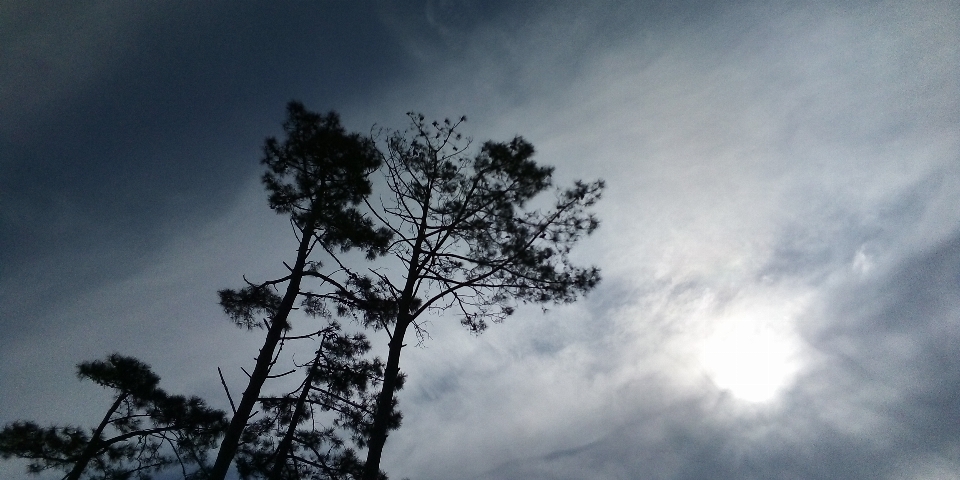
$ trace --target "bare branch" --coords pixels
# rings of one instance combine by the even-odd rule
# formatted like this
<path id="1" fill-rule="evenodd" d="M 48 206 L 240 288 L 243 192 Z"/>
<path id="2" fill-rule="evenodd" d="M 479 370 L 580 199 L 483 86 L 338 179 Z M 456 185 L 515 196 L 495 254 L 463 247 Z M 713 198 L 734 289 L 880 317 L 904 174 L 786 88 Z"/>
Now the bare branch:
<path id="1" fill-rule="evenodd" d="M 220 367 L 218 367 L 218 371 L 222 385 L 224 389 L 231 407 L 233 414 L 236 414 L 236 408 L 233 400 L 226 383 Z"/>

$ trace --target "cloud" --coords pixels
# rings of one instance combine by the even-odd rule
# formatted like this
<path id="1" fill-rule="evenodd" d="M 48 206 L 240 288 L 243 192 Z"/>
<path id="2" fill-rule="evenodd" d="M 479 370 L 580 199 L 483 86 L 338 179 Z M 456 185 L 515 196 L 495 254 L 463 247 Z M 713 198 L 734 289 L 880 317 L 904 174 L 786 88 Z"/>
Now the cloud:
<path id="1" fill-rule="evenodd" d="M 570 12 L 559 9 L 530 21 L 520 35 L 488 24 L 457 46 L 461 60 L 433 60 L 444 68 L 425 82 L 446 78 L 425 109 L 460 108 L 484 97 L 480 113 L 467 112 L 485 132 L 521 133 L 534 142 L 543 161 L 557 164 L 559 177 L 606 177 L 611 188 L 601 206 L 602 229 L 578 254 L 602 266 L 606 282 L 579 311 L 551 314 L 547 329 L 529 315 L 518 316 L 474 341 L 441 330 L 420 354 L 405 359 L 411 375 L 408 422 L 392 437 L 396 472 L 443 479 L 456 472 L 481 478 L 890 478 L 957 463 L 952 430 L 934 447 L 908 447 L 929 425 L 901 425 L 891 411 L 916 408 L 925 401 L 900 395 L 910 385 L 886 385 L 857 372 L 870 355 L 857 351 L 855 361 L 829 348 L 812 332 L 849 324 L 851 318 L 838 310 L 843 296 L 875 303 L 876 286 L 906 275 L 907 264 L 956 235 L 960 138 L 955 130 L 960 109 L 956 71 L 949 59 L 956 54 L 958 16 L 946 3 L 927 3 L 910 8 L 864 3 L 843 9 L 823 5 L 774 8 L 745 3 L 723 9 L 714 16 L 684 16 L 683 22 L 638 24 L 615 42 L 570 50 L 565 42 L 607 36 L 596 26 L 563 38 L 546 33 L 549 25 L 568 25 Z M 737 397 L 704 359 L 703 346 L 733 341 L 745 331 L 757 342 L 779 342 L 780 351 L 754 348 L 758 363 L 779 357 L 785 377 L 771 402 L 756 404 Z M 863 345 L 891 343 L 900 360 L 924 349 L 916 343 L 927 334 L 903 323 L 906 347 L 887 330 L 863 337 Z M 603 14 L 580 12 L 586 25 L 602 25 Z M 395 94 L 405 98 L 425 85 L 416 81 Z M 922 416 L 943 421 L 948 410 L 929 409 Z M 953 308 L 942 304 L 930 318 L 949 318 Z M 948 400 L 958 389 L 948 383 L 942 392 Z"/>
<path id="2" fill-rule="evenodd" d="M 959 465 L 960 432 L 952 419 L 960 401 L 955 349 L 960 330 L 960 234 L 930 251 L 906 260 L 884 276 L 867 283 L 852 277 L 804 312 L 802 324 L 807 346 L 815 351 L 800 378 L 775 404 L 753 407 L 721 391 L 705 389 L 672 396 L 669 376 L 637 378 L 630 395 L 606 388 L 609 432 L 594 440 L 573 428 L 565 436 L 584 440 L 579 445 L 504 461 L 476 478 L 540 478 L 544 479 L 613 478 L 691 479 L 708 478 L 921 478 L 934 472 L 953 472 Z M 570 389 L 570 381 L 549 383 L 550 387 L 575 397 L 584 391 Z M 538 442 L 555 442 L 557 438 L 545 435 L 524 446 L 530 452 Z"/>
<path id="3" fill-rule="evenodd" d="M 348 76 L 311 88 L 297 75 L 273 77 L 279 89 L 346 105 L 343 117 L 361 129 L 373 123 L 400 126 L 405 110 L 417 109 L 433 116 L 469 115 L 466 131 L 481 140 L 524 134 L 538 149 L 538 160 L 556 166 L 559 180 L 604 177 L 610 188 L 599 206 L 602 229 L 576 252 L 579 262 L 600 264 L 606 280 L 586 301 L 547 312 L 528 308 L 476 338 L 443 317 L 432 319 L 424 346 L 405 350 L 403 368 L 411 376 L 400 398 L 406 422 L 388 441 L 384 466 L 397 478 L 926 478 L 960 469 L 956 423 L 949 420 L 960 405 L 956 358 L 960 273 L 960 132 L 959 10 L 950 2 L 763 5 L 750 2 L 707 7 L 698 3 L 650 2 L 641 6 L 501 5 L 491 9 L 476 2 L 433 2 L 424 7 L 380 5 L 380 17 L 404 52 L 394 77 L 345 99 L 329 94 Z M 263 206 L 263 192 L 249 185 L 208 222 L 147 221 L 158 242 L 131 250 L 125 236 L 64 268 L 100 278 L 79 289 L 14 300 L 26 287 L 0 298 L 18 317 L 37 319 L 4 345 L 6 380 L 23 392 L 34 378 L 50 379 L 26 402 L 5 400 L 4 414 L 29 417 L 35 412 L 66 420 L 75 412 L 43 406 L 72 378 L 69 366 L 109 347 L 140 350 L 158 365 L 172 388 L 223 400 L 212 365 L 237 365 L 257 350 L 226 324 L 209 294 L 245 274 L 270 273 L 284 256 L 285 228 Z M 48 104 L 108 69 L 111 58 L 51 62 L 79 72 L 71 87 L 54 82 L 30 94 Z M 731 374 L 754 364 L 771 365 L 766 396 L 743 395 Z M 92 230 L 105 230 L 97 217 L 68 203 L 52 210 Z M 3 216 L 38 217 L 43 209 L 22 200 Z M 45 255 L 29 284 L 71 257 Z M 118 43 L 132 19 L 102 30 Z M 46 28 L 42 22 L 16 32 L 23 39 Z M 47 56 L 39 44 L 19 59 Z M 80 45 L 100 45 L 84 29 Z M 236 145 L 236 133 L 212 139 Z M 70 32 L 51 34 L 61 44 Z M 724 367 L 732 352 L 742 357 Z M 262 113 L 250 125 L 266 124 Z M 103 49 L 121 54 L 122 45 Z"/>

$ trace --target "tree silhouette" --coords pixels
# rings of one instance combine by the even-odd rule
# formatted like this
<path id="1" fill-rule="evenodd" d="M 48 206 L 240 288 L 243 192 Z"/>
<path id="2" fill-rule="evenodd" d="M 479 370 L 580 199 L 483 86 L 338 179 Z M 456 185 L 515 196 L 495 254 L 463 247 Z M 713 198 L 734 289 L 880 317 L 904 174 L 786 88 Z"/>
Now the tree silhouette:
<path id="1" fill-rule="evenodd" d="M 78 376 L 116 391 L 114 399 L 100 423 L 89 435 L 81 427 L 42 427 L 32 422 L 19 421 L 6 425 L 0 433 L 0 455 L 4 458 L 16 457 L 28 459 L 28 472 L 36 474 L 48 469 L 59 469 L 67 472 L 64 478 L 68 480 L 91 479 L 125 479 L 133 477 L 149 479 L 151 473 L 161 471 L 172 465 L 180 464 L 184 479 L 202 473 L 206 468 L 206 454 L 223 432 L 226 425 L 225 412 L 207 407 L 201 399 L 195 397 L 171 396 L 158 387 L 159 379 L 147 366 L 134 358 L 113 354 L 105 360 L 81 363 L 78 367 Z M 198 471 L 187 473 L 187 467 L 196 466 Z"/>
<path id="2" fill-rule="evenodd" d="M 366 432 L 372 415 L 375 396 L 367 392 L 382 380 L 382 363 L 378 360 L 367 360 L 362 357 L 371 347 L 362 334 L 345 335 L 337 322 L 332 322 L 318 334 L 320 344 L 314 359 L 302 366 L 307 372 L 306 377 L 295 390 L 279 397 L 261 398 L 261 406 L 267 414 L 246 428 L 236 463 L 241 478 L 298 479 L 327 479 L 360 478 L 362 464 L 354 450 L 346 446 L 341 434 L 345 431 L 351 433 L 353 441 L 361 447 L 365 445 Z M 331 426 L 317 428 L 316 416 L 318 412 L 335 412 L 335 418 Z"/>
<path id="3" fill-rule="evenodd" d="M 389 231 L 377 228 L 356 208 L 372 190 L 367 176 L 380 166 L 381 160 L 372 141 L 357 134 L 346 134 L 335 112 L 321 115 L 306 110 L 302 104 L 292 101 L 288 106 L 288 118 L 283 125 L 286 137 L 282 143 L 273 137 L 266 140 L 262 163 L 268 166 L 262 180 L 269 194 L 269 206 L 278 213 L 288 216 L 297 236 L 298 246 L 293 264 L 284 263 L 289 273 L 280 278 L 256 284 L 249 283 L 243 289 L 219 291 L 220 303 L 226 313 L 240 326 L 252 329 L 258 327 L 266 329 L 265 339 L 246 387 L 221 444 L 211 477 L 223 480 L 242 442 L 251 440 L 243 437 L 252 418 L 255 405 L 261 401 L 261 390 L 276 360 L 275 355 L 289 328 L 289 314 L 302 303 L 309 315 L 328 317 L 323 290 L 317 291 L 306 288 L 304 280 L 324 265 L 311 255 L 319 248 L 320 252 L 363 250 L 371 259 L 384 250 L 390 238 Z M 276 411 L 285 409 L 286 401 L 266 401 L 265 406 Z M 294 426 L 300 421 L 302 413 L 294 413 L 289 421 Z M 276 463 L 285 462 L 288 454 L 281 452 L 281 456 L 271 456 Z M 284 286 L 283 296 L 275 292 L 279 286 Z M 278 445 L 289 450 L 289 440 Z M 310 390 L 311 382 L 307 382 L 304 392 Z M 322 336 L 322 329 L 312 336 Z"/>
<path id="4" fill-rule="evenodd" d="M 476 333 L 512 314 L 518 302 L 547 303 L 570 303 L 599 283 L 599 271 L 594 267 L 578 267 L 569 262 L 570 249 L 585 235 L 592 233 L 598 225 L 597 219 L 585 210 L 599 199 L 604 182 L 576 182 L 569 188 L 557 190 L 555 199 L 541 208 L 531 206 L 538 196 L 552 187 L 552 168 L 538 165 L 533 159 L 534 147 L 520 136 L 503 143 L 485 142 L 475 154 L 466 152 L 471 143 L 456 131 L 464 120 L 425 123 L 423 115 L 409 114 L 413 124 L 407 134 L 397 133 L 388 138 L 383 156 L 387 186 L 392 198 L 378 208 L 368 203 L 372 213 L 395 235 L 387 250 L 403 264 L 399 271 L 374 270 L 371 277 L 352 276 L 350 296 L 365 306 L 366 325 L 385 329 L 389 335 L 389 350 L 383 379 L 370 431 L 363 480 L 377 479 L 380 460 L 389 429 L 394 425 L 395 393 L 401 379 L 399 360 L 408 328 L 423 334 L 419 319 L 428 312 L 456 314 L 463 325 Z"/>
<path id="5" fill-rule="evenodd" d="M 32 473 L 53 467 L 68 471 L 67 479 L 145 477 L 178 461 L 183 466 L 183 475 L 223 480 L 233 464 L 243 479 L 300 480 L 386 480 L 379 466 L 388 432 L 401 424 L 396 395 L 404 384 L 399 361 L 409 330 L 422 341 L 426 314 L 453 315 L 474 334 L 512 314 L 519 303 L 551 304 L 573 302 L 600 282 L 597 268 L 573 265 L 569 257 L 573 245 L 596 229 L 599 221 L 588 210 L 600 197 L 604 182 L 576 182 L 570 187 L 556 189 L 553 200 L 541 195 L 553 189 L 552 168 L 536 164 L 532 145 L 519 136 L 507 142 L 486 142 L 470 153 L 471 142 L 456 131 L 464 120 L 425 123 L 423 115 L 410 114 L 411 129 L 387 136 L 381 151 L 373 139 L 345 131 L 335 113 L 316 114 L 291 101 L 283 127 L 286 139 L 267 138 L 262 163 L 268 168 L 262 179 L 273 211 L 288 217 L 297 241 L 296 253 L 285 276 L 218 292 L 223 311 L 241 328 L 265 330 L 264 340 L 238 405 L 228 396 L 234 412 L 228 423 L 223 413 L 206 407 L 200 399 L 169 396 L 156 387 L 158 378 L 135 359 L 113 355 L 107 361 L 81 364 L 80 375 L 117 391 L 116 399 L 92 435 L 74 427 L 40 427 L 27 421 L 10 424 L 0 434 L 0 455 L 27 458 Z M 313 358 L 286 373 L 272 373 L 285 342 L 313 342 Z M 387 332 L 387 362 L 367 357 L 372 346 L 363 333 L 342 329 L 339 318 L 352 318 L 360 327 Z M 302 382 L 284 394 L 263 395 L 267 379 L 302 372 Z M 384 175 L 385 200 L 372 204 L 370 175 L 379 169 Z M 294 332 L 289 316 L 296 310 L 319 321 L 303 332 Z M 205 468 L 205 454 L 221 433 L 223 437 L 213 467 Z M 355 250 L 365 253 L 366 260 L 344 253 Z M 368 450 L 363 461 L 352 446 Z M 197 471 L 188 474 L 185 465 L 197 465 Z"/>

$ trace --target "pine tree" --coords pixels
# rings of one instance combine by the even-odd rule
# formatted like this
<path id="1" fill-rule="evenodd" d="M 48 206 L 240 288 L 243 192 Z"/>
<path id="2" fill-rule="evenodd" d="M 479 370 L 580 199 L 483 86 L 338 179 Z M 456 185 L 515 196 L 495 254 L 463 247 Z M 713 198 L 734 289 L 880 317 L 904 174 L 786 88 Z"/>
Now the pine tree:
<path id="1" fill-rule="evenodd" d="M 214 446 L 226 427 L 226 413 L 209 407 L 199 398 L 170 395 L 158 387 L 159 379 L 148 366 L 134 358 L 113 354 L 105 360 L 80 363 L 77 376 L 113 390 L 114 399 L 98 426 L 89 430 L 73 426 L 42 427 L 33 422 L 18 421 L 7 425 L 0 432 L 0 455 L 4 458 L 16 457 L 28 459 L 28 472 L 36 474 L 48 469 L 57 469 L 67 472 L 64 478 L 68 480 L 91 479 L 150 479 L 152 474 L 179 464 L 184 479 L 205 474 L 207 453 Z"/>
<path id="2" fill-rule="evenodd" d="M 314 291 L 305 284 L 323 265 L 315 253 L 345 252 L 354 249 L 362 250 L 371 259 L 384 250 L 390 237 L 388 230 L 374 228 L 373 223 L 357 208 L 372 191 L 368 177 L 382 162 L 372 141 L 357 134 L 346 134 L 336 113 L 321 115 L 307 111 L 301 103 L 291 102 L 288 106 L 288 118 L 283 126 L 286 136 L 283 142 L 271 137 L 265 142 L 263 163 L 268 167 L 262 179 L 269 194 L 269 205 L 276 213 L 288 216 L 297 238 L 298 246 L 292 264 L 284 263 L 289 273 L 280 278 L 246 286 L 237 290 L 219 291 L 221 307 L 238 326 L 251 329 L 264 328 L 266 335 L 247 385 L 224 437 L 212 473 L 212 478 L 222 480 L 226 475 L 241 444 L 260 441 L 250 436 L 264 425 L 255 423 L 244 436 L 254 415 L 254 408 L 261 400 L 261 391 L 276 360 L 277 351 L 290 327 L 290 313 L 304 304 L 305 312 L 314 316 L 327 317 L 325 287 L 321 282 Z M 285 409 L 285 402 L 264 401 L 267 410 Z M 287 454 L 271 457 L 276 464 L 286 462 Z M 302 419 L 299 413 L 287 420 L 294 426 Z M 276 293 L 282 287 L 283 295 Z"/>
<path id="3" fill-rule="evenodd" d="M 346 334 L 337 322 L 332 322 L 318 336 L 319 346 L 313 359 L 301 366 L 307 373 L 300 385 L 289 393 L 275 397 L 261 398 L 262 418 L 247 427 L 237 459 L 238 470 L 242 479 L 261 478 L 275 480 L 337 479 L 360 478 L 362 462 L 343 437 L 346 432 L 357 446 L 364 447 L 376 397 L 370 391 L 378 386 L 382 378 L 383 365 L 378 359 L 369 360 L 364 357 L 371 345 L 361 333 Z M 333 420 L 326 423 L 319 417 L 326 412 L 333 413 Z"/>
<path id="4" fill-rule="evenodd" d="M 572 246 L 596 229 L 599 221 L 586 210 L 600 198 L 603 182 L 575 182 L 571 187 L 557 190 L 554 200 L 540 208 L 531 205 L 543 201 L 540 195 L 552 189 L 552 168 L 536 164 L 532 145 L 519 136 L 507 142 L 485 142 L 475 154 L 468 151 L 470 144 L 457 130 L 464 120 L 426 123 L 423 115 L 409 114 L 413 124 L 408 133 L 389 136 L 383 156 L 387 186 L 392 198 L 380 206 L 366 204 L 395 237 L 388 252 L 402 263 L 396 270 L 374 270 L 371 278 L 354 276 L 348 296 L 365 301 L 367 325 L 388 330 L 390 349 L 370 431 L 363 480 L 376 480 L 387 433 L 395 425 L 396 391 L 402 378 L 398 365 L 408 330 L 422 334 L 421 320 L 427 313 L 454 314 L 470 330 L 479 334 L 492 322 L 500 322 L 513 313 L 517 303 L 571 303 L 600 282 L 598 268 L 576 266 L 568 259 Z"/>

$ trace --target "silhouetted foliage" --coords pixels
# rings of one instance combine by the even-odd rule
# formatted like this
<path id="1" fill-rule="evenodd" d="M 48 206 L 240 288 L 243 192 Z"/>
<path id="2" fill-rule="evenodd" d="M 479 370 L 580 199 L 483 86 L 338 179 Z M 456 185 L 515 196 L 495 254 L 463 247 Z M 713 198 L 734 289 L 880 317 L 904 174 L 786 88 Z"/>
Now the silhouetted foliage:
<path id="1" fill-rule="evenodd" d="M 557 190 L 554 200 L 538 208 L 529 205 L 552 187 L 552 167 L 539 166 L 533 159 L 534 147 L 519 136 L 507 142 L 484 142 L 477 153 L 468 153 L 469 142 L 456 131 L 464 120 L 425 123 L 423 115 L 409 114 L 413 125 L 407 133 L 397 133 L 387 137 L 383 159 L 387 186 L 392 198 L 377 206 L 367 203 L 371 213 L 395 236 L 387 251 L 402 263 L 397 270 L 373 270 L 373 276 L 362 275 L 338 262 L 348 279 L 345 283 L 318 273 L 313 274 L 340 288 L 339 301 L 358 306 L 366 326 L 386 330 L 390 338 L 388 357 L 369 437 L 364 480 L 374 480 L 378 475 L 382 451 L 389 429 L 393 427 L 396 407 L 395 393 L 400 381 L 399 359 L 407 329 L 412 326 L 421 339 L 424 332 L 418 320 L 428 312 L 458 315 L 462 324 L 477 334 L 491 322 L 499 322 L 514 312 L 517 303 L 570 303 L 597 285 L 600 272 L 594 267 L 573 266 L 568 256 L 574 244 L 597 228 L 598 220 L 586 210 L 600 198 L 603 182 L 575 182 L 571 187 Z"/>
<path id="2" fill-rule="evenodd" d="M 396 395 L 405 382 L 398 363 L 410 328 L 423 341 L 425 314 L 456 315 L 460 323 L 476 334 L 512 314 L 519 303 L 571 303 L 598 284 L 598 269 L 574 265 L 568 257 L 574 244 L 597 228 L 598 220 L 587 210 L 600 198 L 603 182 L 575 182 L 569 188 L 557 189 L 552 200 L 542 195 L 553 189 L 552 168 L 536 164 L 532 145 L 519 136 L 507 142 L 485 142 L 475 152 L 457 130 L 464 120 L 425 123 L 423 115 L 411 115 L 411 129 L 388 136 L 379 150 L 373 139 L 344 131 L 335 112 L 320 116 L 294 101 L 288 105 L 283 141 L 268 137 L 264 147 L 264 183 L 271 209 L 288 217 L 296 240 L 296 253 L 282 277 L 217 292 L 225 314 L 240 328 L 265 330 L 264 340 L 238 405 L 226 391 L 234 411 L 230 421 L 198 399 L 170 396 L 158 389 L 156 376 L 136 360 L 113 355 L 107 361 L 81 364 L 80 375 L 118 392 L 114 402 L 98 427 L 89 434 L 77 427 L 41 427 L 25 421 L 8 425 L 0 435 L 0 455 L 27 458 L 34 473 L 53 467 L 69 472 L 66 479 L 143 477 L 179 462 L 184 477 L 224 480 L 233 464 L 242 478 L 280 480 L 386 480 L 379 466 L 388 432 L 401 426 Z M 285 373 L 274 373 L 281 349 L 289 342 L 312 342 L 313 358 Z M 389 338 L 386 362 L 370 356 L 371 345 L 363 333 L 344 330 L 339 320 L 353 319 L 357 327 L 386 332 Z M 279 394 L 263 394 L 267 379 L 302 374 L 300 384 Z M 386 199 L 371 203 L 371 173 L 383 171 Z M 222 432 L 223 438 L 213 466 L 205 469 L 206 452 Z M 295 330 L 290 317 L 297 310 L 316 323 Z M 367 449 L 365 461 L 355 449 Z M 343 255 L 356 249 L 365 255 Z M 393 269 L 389 258 L 400 261 Z"/>
<path id="3" fill-rule="evenodd" d="M 391 237 L 385 229 L 374 229 L 372 221 L 364 216 L 356 207 L 371 193 L 370 174 L 380 167 L 381 163 L 375 144 L 369 139 L 355 133 L 348 134 L 340 124 L 339 116 L 334 112 L 321 115 L 308 111 L 298 101 L 288 104 L 288 120 L 283 124 L 287 139 L 282 143 L 273 137 L 265 141 L 263 164 L 268 168 L 262 179 L 269 194 L 269 206 L 279 214 L 289 215 L 294 226 L 322 248 L 346 251 L 356 248 L 364 250 L 370 259 L 382 251 Z"/>
<path id="4" fill-rule="evenodd" d="M 552 169 L 533 162 L 534 147 L 519 136 L 506 143 L 485 142 L 477 153 L 468 153 L 469 142 L 456 131 L 463 120 L 425 123 L 423 115 L 410 115 L 413 124 L 409 132 L 390 135 L 381 154 L 387 188 L 392 198 L 375 205 L 367 201 L 368 210 L 393 237 L 385 251 L 400 261 L 399 268 L 371 269 L 370 275 L 340 259 L 332 248 L 325 251 L 336 264 L 330 273 L 316 268 L 303 273 L 334 289 L 322 295 L 310 295 L 304 306 L 309 310 L 326 311 L 326 304 L 337 305 L 337 314 L 352 313 L 368 328 L 385 330 L 390 338 L 388 355 L 371 422 L 366 431 L 367 456 L 362 479 L 374 480 L 384 474 L 378 468 L 388 431 L 400 425 L 395 393 L 403 380 L 398 364 L 406 332 L 412 326 L 420 339 L 425 333 L 418 321 L 426 312 L 458 314 L 460 322 L 476 334 L 513 313 L 517 303 L 570 303 L 596 285 L 600 277 L 597 268 L 574 266 L 569 259 L 570 250 L 582 237 L 595 231 L 599 221 L 586 210 L 599 199 L 604 184 L 576 182 L 569 188 L 557 190 L 555 200 L 539 209 L 528 205 L 552 187 Z"/>
<path id="5" fill-rule="evenodd" d="M 363 448 L 371 420 L 375 396 L 367 392 L 381 382 L 383 366 L 379 360 L 367 360 L 362 357 L 370 348 L 370 344 L 362 334 L 347 335 L 343 333 L 338 323 L 332 322 L 318 335 L 320 344 L 314 359 L 303 367 L 308 373 L 297 389 L 279 397 L 261 398 L 261 407 L 264 411 L 264 416 L 247 427 L 237 458 L 237 467 L 241 478 L 300 479 L 344 479 L 359 478 L 362 465 L 354 450 L 348 446 L 342 437 L 345 432 L 350 434 L 355 444 Z M 326 427 L 316 418 L 319 412 L 334 412 L 333 420 Z"/>
<path id="6" fill-rule="evenodd" d="M 169 395 L 158 387 L 159 379 L 147 366 L 134 358 L 113 354 L 105 360 L 81 363 L 78 367 L 78 376 L 115 391 L 114 400 L 98 426 L 89 431 L 80 427 L 42 427 L 32 422 L 19 421 L 6 425 L 0 433 L 0 456 L 5 458 L 16 457 L 29 460 L 28 472 L 36 474 L 48 469 L 57 469 L 67 472 L 64 479 L 149 479 L 152 474 L 179 464 L 183 478 L 199 478 L 205 472 L 208 449 L 213 448 L 227 425 L 224 412 L 208 407 L 200 398 Z"/>
<path id="7" fill-rule="evenodd" d="M 329 300 L 341 315 L 354 306 L 338 300 L 324 284 L 306 286 L 304 281 L 324 266 L 317 255 L 360 249 L 371 259 L 386 250 L 391 234 L 386 228 L 377 229 L 358 208 L 372 190 L 368 176 L 382 164 L 374 143 L 368 138 L 345 132 L 335 112 L 322 115 L 307 111 L 301 103 L 290 102 L 284 128 L 286 139 L 267 138 L 262 163 L 268 168 L 262 179 L 269 196 L 269 205 L 275 212 L 288 216 L 298 240 L 297 256 L 287 266 L 288 276 L 218 293 L 225 313 L 240 327 L 268 330 L 249 381 L 224 438 L 211 477 L 220 480 L 224 479 L 239 449 L 243 452 L 237 465 L 244 477 L 287 478 L 302 471 L 323 472 L 331 479 L 359 465 L 351 449 L 345 447 L 336 430 L 362 428 L 342 419 L 330 427 L 312 427 L 306 431 L 296 429 L 317 405 L 319 392 L 339 392 L 345 401 L 320 405 L 330 409 L 335 405 L 345 406 L 381 376 L 379 363 L 368 363 L 360 357 L 369 349 L 362 335 L 347 338 L 333 322 L 304 337 L 321 340 L 316 361 L 305 367 L 306 379 L 297 392 L 278 398 L 261 398 L 262 387 L 271 374 L 278 348 L 288 338 L 290 313 L 301 306 L 304 313 L 330 323 Z M 255 420 L 254 406 L 261 403 L 263 416 Z M 364 418 L 364 413 L 342 414 L 348 417 Z M 330 373 L 335 366 L 344 367 L 335 374 Z M 303 478 L 326 478 L 319 474 Z M 361 382 L 356 371 L 366 375 Z M 354 347 L 342 348 L 343 341 Z M 276 290 L 283 286 L 282 297 Z"/>

